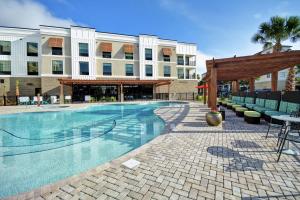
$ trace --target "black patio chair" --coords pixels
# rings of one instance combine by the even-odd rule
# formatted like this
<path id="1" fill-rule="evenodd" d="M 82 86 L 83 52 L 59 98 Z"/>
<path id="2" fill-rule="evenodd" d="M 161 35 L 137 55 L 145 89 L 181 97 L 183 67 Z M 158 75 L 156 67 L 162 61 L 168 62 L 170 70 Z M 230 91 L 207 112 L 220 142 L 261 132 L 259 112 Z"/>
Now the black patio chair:
<path id="1" fill-rule="evenodd" d="M 289 142 L 300 143 L 300 123 L 291 123 L 293 124 L 289 125 L 289 131 L 287 131 L 288 126 L 284 126 L 284 131 L 279 134 L 278 137 L 278 139 L 277 146 L 279 142 L 279 144 L 277 153 L 279 153 L 279 155 L 277 161 L 277 163 L 280 159 L 284 146 L 287 140 Z"/>

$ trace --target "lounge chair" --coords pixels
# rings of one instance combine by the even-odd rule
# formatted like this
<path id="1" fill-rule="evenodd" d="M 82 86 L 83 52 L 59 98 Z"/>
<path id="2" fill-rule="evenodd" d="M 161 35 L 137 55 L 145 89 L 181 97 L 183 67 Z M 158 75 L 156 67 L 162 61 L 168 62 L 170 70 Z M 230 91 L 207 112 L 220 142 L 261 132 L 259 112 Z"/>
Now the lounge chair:
<path id="1" fill-rule="evenodd" d="M 72 99 L 72 97 L 70 96 L 65 96 L 64 100 L 66 104 L 67 103 L 71 103 Z"/>
<path id="2" fill-rule="evenodd" d="M 23 96 L 25 97 L 19 97 L 18 99 L 19 103 L 18 101 L 19 105 L 30 105 L 30 98 L 27 96 Z"/>

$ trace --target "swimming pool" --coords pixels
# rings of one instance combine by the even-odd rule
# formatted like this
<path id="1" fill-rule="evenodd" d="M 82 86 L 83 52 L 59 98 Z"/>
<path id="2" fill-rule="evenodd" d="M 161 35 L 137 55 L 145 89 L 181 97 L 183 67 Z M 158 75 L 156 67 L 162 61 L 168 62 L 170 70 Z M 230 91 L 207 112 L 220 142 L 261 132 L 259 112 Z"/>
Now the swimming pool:
<path id="1" fill-rule="evenodd" d="M 156 137 L 163 131 L 165 126 L 163 120 L 154 114 L 154 109 L 164 106 L 169 106 L 178 105 L 177 103 L 167 102 L 155 102 L 157 103 L 131 104 L 115 104 L 92 106 L 82 109 L 53 112 L 23 113 L 4 115 L 0 115 L 0 198 L 16 194 L 34 189 L 43 185 L 52 183 L 87 170 L 114 159 L 146 143 Z"/>

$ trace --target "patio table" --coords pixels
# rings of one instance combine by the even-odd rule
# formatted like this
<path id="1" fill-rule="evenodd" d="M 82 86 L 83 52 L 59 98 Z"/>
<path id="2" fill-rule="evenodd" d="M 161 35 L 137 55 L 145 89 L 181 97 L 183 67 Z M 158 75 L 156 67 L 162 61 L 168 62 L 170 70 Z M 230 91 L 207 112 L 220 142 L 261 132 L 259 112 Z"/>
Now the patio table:
<path id="1" fill-rule="evenodd" d="M 289 116 L 291 115 L 280 115 L 278 116 L 272 116 L 272 118 L 279 120 L 284 121 L 287 128 L 286 131 L 290 131 L 290 127 L 291 123 L 300 123 L 300 118 L 294 117 Z M 289 141 L 287 141 L 286 149 L 282 151 L 284 152 L 283 153 L 290 155 L 300 155 L 300 152 L 298 150 L 294 149 L 290 149 L 289 146 Z"/>

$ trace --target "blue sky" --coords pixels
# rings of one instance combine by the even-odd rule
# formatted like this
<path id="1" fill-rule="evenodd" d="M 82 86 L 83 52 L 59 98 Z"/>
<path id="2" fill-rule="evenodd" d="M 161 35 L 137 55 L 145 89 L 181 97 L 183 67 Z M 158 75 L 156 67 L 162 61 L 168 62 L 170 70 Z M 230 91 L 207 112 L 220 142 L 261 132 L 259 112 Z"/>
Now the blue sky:
<path id="1" fill-rule="evenodd" d="M 105 1 L 93 0 L 25 0 L 0 0 L 0 7 L 6 7 L 8 2 L 15 2 L 16 5 L 11 5 L 10 10 L 17 5 L 24 11 L 31 5 L 35 7 L 39 7 L 40 11 L 33 12 L 34 8 L 27 14 L 41 12 L 39 16 L 34 16 L 29 23 L 33 24 L 38 23 L 47 23 L 51 25 L 74 23 L 93 27 L 100 31 L 130 34 L 137 35 L 135 34 L 145 33 L 157 35 L 162 38 L 174 39 L 180 41 L 192 42 L 197 43 L 199 51 L 204 60 L 213 56 L 217 58 L 236 55 L 238 56 L 242 55 L 253 54 L 261 50 L 261 45 L 251 43 L 251 37 L 257 30 L 260 23 L 268 20 L 271 16 L 278 15 L 283 16 L 296 15 L 300 15 L 300 0 L 294 0 L 211 0 L 209 1 L 199 0 L 109 0 Z M 19 18 L 11 22 L 10 16 L 9 20 L 0 20 L 0 25 L 15 25 L 17 23 L 25 24 L 18 21 L 26 20 L 26 17 Z M 296 50 L 300 48 L 299 41 L 295 46 Z M 12 15 L 8 11 L 6 15 Z"/>

